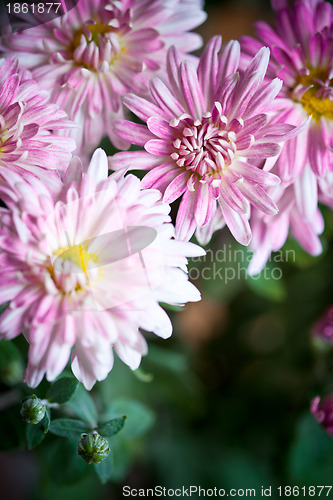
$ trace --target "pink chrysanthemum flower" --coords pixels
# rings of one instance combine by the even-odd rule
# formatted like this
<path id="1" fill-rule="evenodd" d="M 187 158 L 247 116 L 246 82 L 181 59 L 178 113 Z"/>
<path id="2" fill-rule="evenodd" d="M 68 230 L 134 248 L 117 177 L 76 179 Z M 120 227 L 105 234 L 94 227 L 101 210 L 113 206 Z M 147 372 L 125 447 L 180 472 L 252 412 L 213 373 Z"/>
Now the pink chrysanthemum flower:
<path id="1" fill-rule="evenodd" d="M 209 223 L 215 218 L 217 211 L 222 213 L 225 222 L 236 239 L 247 246 L 252 236 L 248 220 L 250 203 L 267 214 L 277 214 L 277 207 L 265 192 L 267 187 L 279 183 L 278 177 L 258 167 L 260 160 L 277 155 L 280 151 L 279 144 L 295 134 L 295 127 L 284 123 L 270 124 L 266 113 L 270 111 L 273 100 L 280 90 L 282 83 L 279 79 L 275 79 L 267 85 L 263 83 L 269 58 L 269 49 L 261 49 L 243 73 L 238 72 L 240 49 L 239 43 L 235 41 L 229 43 L 221 51 L 221 37 L 214 37 L 208 44 L 201 58 L 197 70 L 191 62 L 182 59 L 179 53 L 172 47 L 168 54 L 167 67 L 169 82 L 167 86 L 158 78 L 153 79 L 150 86 L 151 97 L 149 101 L 131 94 L 123 100 L 128 108 L 146 122 L 147 126 L 124 121 L 115 124 L 119 135 L 124 139 L 144 147 L 145 151 L 116 153 L 110 163 L 112 169 L 128 168 L 150 170 L 143 180 L 143 186 L 157 188 L 164 194 L 163 200 L 168 204 L 182 196 L 176 222 L 176 234 L 179 239 L 189 239 L 198 227 L 197 236 L 201 243 L 206 243 L 210 238 L 215 225 Z"/>
<path id="2" fill-rule="evenodd" d="M 115 118 L 123 117 L 122 96 L 130 91 L 140 93 L 145 92 L 148 80 L 153 72 L 157 71 L 164 62 L 167 48 L 174 43 L 182 52 L 189 52 L 201 47 L 201 37 L 197 34 L 187 32 L 203 22 L 206 17 L 201 0 L 81 0 L 76 6 L 63 16 L 45 24 L 17 33 L 3 37 L 2 47 L 5 53 L 15 53 L 19 58 L 21 63 L 30 70 L 43 88 L 52 91 L 51 100 L 60 105 L 79 126 L 73 135 L 77 143 L 78 152 L 90 154 L 104 135 L 108 135 L 117 148 L 126 149 L 128 145 L 114 134 L 112 124 Z"/>
<path id="3" fill-rule="evenodd" d="M 0 332 L 7 340 L 23 333 L 30 345 L 28 365 L 24 380 L 32 387 L 38 386 L 45 373 L 48 380 L 52 380 L 65 368 L 72 348 L 72 371 L 88 390 L 98 380 L 104 379 L 112 368 L 113 348 L 121 359 L 133 369 L 137 368 L 148 347 L 138 328 L 154 332 L 165 339 L 172 334 L 172 324 L 158 302 L 180 305 L 188 301 L 199 301 L 199 291 L 188 281 L 186 272 L 187 256 L 204 255 L 203 249 L 194 245 L 173 240 L 174 230 L 168 215 L 170 207 L 160 201 L 160 193 L 155 190 L 140 190 L 140 181 L 135 176 L 119 177 L 118 173 L 108 178 L 108 166 L 106 154 L 99 149 L 94 154 L 86 174 L 82 175 L 82 165 L 76 157 L 67 170 L 63 188 L 55 201 L 44 184 L 33 176 L 23 180 L 16 173 L 7 171 L 3 174 L 7 182 L 0 185 L 0 194 L 9 209 L 0 208 L 1 225 L 0 256 L 2 275 L 0 290 L 0 303 L 11 302 L 0 318 Z"/>
<path id="4" fill-rule="evenodd" d="M 56 182 L 59 172 L 65 169 L 71 157 L 71 151 L 76 147 L 72 139 L 62 137 L 56 134 L 73 126 L 66 118 L 65 112 L 60 110 L 57 105 L 48 103 L 48 93 L 41 90 L 37 83 L 33 80 L 29 72 L 20 70 L 15 59 L 11 58 L 7 60 L 0 59 L 0 172 L 4 169 L 14 170 L 24 176 L 27 171 L 41 177 L 51 185 Z"/>
<path id="5" fill-rule="evenodd" d="M 304 197 L 306 197 L 306 190 L 316 190 L 316 176 L 323 176 L 329 171 L 333 171 L 333 6 L 328 2 L 321 0 L 298 0 L 293 4 L 283 0 L 271 0 L 276 16 L 276 29 L 263 22 L 258 22 L 255 26 L 259 40 L 244 36 L 241 41 L 242 49 L 249 56 L 244 58 L 245 64 L 263 45 L 271 48 L 271 57 L 267 74 L 268 79 L 277 76 L 283 80 L 283 86 L 276 102 L 280 110 L 277 120 L 299 125 L 306 117 L 311 116 L 310 126 L 299 135 L 285 145 L 278 161 L 278 172 L 282 180 L 289 181 L 301 174 L 305 166 L 309 163 L 315 175 L 307 177 L 307 185 L 303 186 Z"/>
<path id="6" fill-rule="evenodd" d="M 295 238 L 304 249 L 311 255 L 316 256 L 322 252 L 322 246 L 318 235 L 322 233 L 324 229 L 324 220 L 319 209 L 316 207 L 310 218 L 303 217 L 307 209 L 301 206 L 304 198 L 298 199 L 301 192 L 301 176 L 298 176 L 294 183 L 286 187 L 280 185 L 270 190 L 269 194 L 276 203 L 280 212 L 274 217 L 260 213 L 257 210 L 253 212 L 251 218 L 253 237 L 249 248 L 254 252 L 248 270 L 249 275 L 254 275 L 259 273 L 265 265 L 271 254 L 271 252 L 280 250 L 286 241 L 289 234 Z M 305 168 L 304 173 L 312 173 L 309 165 Z M 307 194 L 310 206 L 312 193 Z"/>

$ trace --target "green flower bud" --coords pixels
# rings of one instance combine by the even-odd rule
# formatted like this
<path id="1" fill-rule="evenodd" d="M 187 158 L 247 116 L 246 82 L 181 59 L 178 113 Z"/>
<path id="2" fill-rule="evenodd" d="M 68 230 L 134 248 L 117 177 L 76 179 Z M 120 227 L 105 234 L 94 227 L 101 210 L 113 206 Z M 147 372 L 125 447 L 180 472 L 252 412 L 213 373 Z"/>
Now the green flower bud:
<path id="1" fill-rule="evenodd" d="M 37 424 L 44 418 L 46 407 L 42 401 L 35 395 L 32 395 L 23 402 L 22 407 L 20 411 L 21 415 L 26 422 L 33 424 Z"/>
<path id="2" fill-rule="evenodd" d="M 91 464 L 91 463 L 98 464 L 108 456 L 111 450 L 110 449 L 108 441 L 99 435 L 97 431 L 93 431 L 87 434 L 85 433 L 81 434 L 81 439 L 78 444 L 78 454 L 84 459 L 86 463 Z"/>

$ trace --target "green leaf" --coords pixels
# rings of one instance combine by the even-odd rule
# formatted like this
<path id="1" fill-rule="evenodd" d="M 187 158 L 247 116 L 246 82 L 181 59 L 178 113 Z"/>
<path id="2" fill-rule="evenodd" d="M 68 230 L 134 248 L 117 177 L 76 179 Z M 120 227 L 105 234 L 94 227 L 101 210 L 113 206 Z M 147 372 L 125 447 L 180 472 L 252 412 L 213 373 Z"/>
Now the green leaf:
<path id="1" fill-rule="evenodd" d="M 5 311 L 10 303 L 10 301 L 9 301 L 7 302 L 6 302 L 0 305 L 0 315 Z"/>
<path id="2" fill-rule="evenodd" d="M 50 427 L 50 418 L 47 410 L 43 419 L 37 424 L 27 424 L 26 433 L 26 438 L 28 449 L 32 449 L 39 445 L 44 439 Z"/>
<path id="3" fill-rule="evenodd" d="M 62 437 L 77 438 L 79 439 L 81 433 L 88 432 L 90 430 L 85 422 L 79 420 L 63 418 L 59 418 L 61 419 L 56 419 L 51 422 L 50 428 L 50 432 L 54 434 Z"/>
<path id="4" fill-rule="evenodd" d="M 83 481 L 93 470 L 91 466 L 85 463 L 85 462 L 78 454 L 78 439 L 69 438 L 64 440 L 57 440 L 50 452 L 50 460 L 49 462 L 50 474 L 53 480 L 57 485 L 72 484 Z M 73 495 L 66 496 L 66 498 L 72 498 Z M 64 495 L 63 490 L 60 490 L 62 496 Z M 85 495 L 84 498 L 88 498 Z"/>
<path id="5" fill-rule="evenodd" d="M 152 426 L 155 420 L 155 415 L 147 406 L 135 400 L 124 398 L 119 398 L 110 405 L 107 412 L 107 418 L 116 417 L 120 417 L 125 414 L 127 415 L 126 425 L 121 435 L 125 439 L 131 440 L 139 437 L 145 434 Z"/>
<path id="6" fill-rule="evenodd" d="M 20 382 L 22 379 L 24 369 L 24 365 L 22 356 L 20 352 L 13 342 L 2 339 L 0 342 L 0 380 L 7 385 L 12 386 Z"/>
<path id="7" fill-rule="evenodd" d="M 99 479 L 102 484 L 106 484 L 111 478 L 112 473 L 113 469 L 113 457 L 112 453 L 113 452 L 109 453 L 108 457 L 98 464 L 94 464 L 94 467 L 97 475 Z"/>
<path id="8" fill-rule="evenodd" d="M 173 372 L 178 375 L 183 374 L 188 371 L 188 360 L 184 354 L 184 353 L 173 350 L 166 350 L 156 345 L 152 345 L 150 349 L 150 361 L 156 364 L 160 367 L 166 368 L 169 372 Z"/>
<path id="9" fill-rule="evenodd" d="M 121 431 L 121 430 L 124 426 L 127 417 L 123 415 L 123 417 L 111 419 L 111 420 L 103 424 L 96 429 L 99 434 L 105 437 L 110 437 L 116 434 Z"/>
<path id="10" fill-rule="evenodd" d="M 184 310 L 184 306 L 178 306 L 162 302 L 162 303 L 159 304 L 166 310 L 178 312 Z"/>
<path id="11" fill-rule="evenodd" d="M 301 269 L 307 269 L 313 266 L 317 262 L 324 258 L 323 257 L 324 252 L 318 256 L 314 256 L 307 253 L 304 249 L 296 240 L 292 238 L 288 238 L 285 243 L 282 250 L 284 262 L 288 262 L 295 267 Z M 271 255 L 274 256 L 274 253 Z"/>
<path id="12" fill-rule="evenodd" d="M 111 447 L 111 452 L 113 459 L 113 466 L 110 480 L 113 482 L 124 482 L 128 476 L 128 474 L 137 456 L 137 448 L 133 441 L 129 441 L 123 438 L 123 433 L 118 434 L 110 439 L 112 448 Z"/>
<path id="13" fill-rule="evenodd" d="M 154 376 L 152 373 L 147 373 L 140 367 L 132 372 L 135 377 L 142 382 L 147 383 L 153 382 Z"/>
<path id="14" fill-rule="evenodd" d="M 231 488 L 236 484 L 238 489 L 253 489 L 259 491 L 262 485 L 272 485 L 274 489 L 274 479 L 269 469 L 263 461 L 259 461 L 253 454 L 243 449 L 231 448 L 233 449 L 226 449 L 228 460 L 221 456 L 217 458 L 214 464 L 201 464 L 201 468 L 208 467 L 210 473 L 214 467 L 214 472 L 226 489 Z M 197 464 L 193 463 L 194 471 Z M 196 472 L 200 475 L 200 470 Z M 277 497 L 273 493 L 273 498 Z M 191 454 L 195 456 L 195 452 Z M 179 464 L 182 457 L 178 461 Z M 190 456 L 188 460 L 190 463 Z M 283 495 L 285 499 L 287 498 Z"/>
<path id="15" fill-rule="evenodd" d="M 52 384 L 47 392 L 47 398 L 51 403 L 55 402 L 56 403 L 63 404 L 70 400 L 73 396 L 78 388 L 79 382 L 75 378 L 69 377 L 63 377 L 58 380 Z"/>
<path id="16" fill-rule="evenodd" d="M 80 383 L 74 395 L 69 402 L 65 404 L 74 412 L 76 416 L 83 420 L 87 422 L 91 428 L 96 427 L 97 423 L 98 416 L 95 404 L 92 398 L 88 392 L 84 388 Z"/>
<path id="17" fill-rule="evenodd" d="M 300 482 L 304 484 L 330 484 L 332 472 L 333 450 L 333 441 L 318 423 L 313 416 L 308 413 L 300 420 L 294 442 L 291 448 L 289 458 L 289 465 L 288 469 L 292 480 Z"/>
<path id="18" fill-rule="evenodd" d="M 243 288 L 246 275 L 247 262 L 246 259 L 246 250 L 240 245 L 235 243 L 231 244 L 224 244 L 222 248 L 214 249 L 210 248 L 206 248 L 207 255 L 189 259 L 188 270 L 189 268 L 189 277 L 201 291 L 202 295 L 216 301 L 220 300 L 230 302 Z"/>
<path id="19" fill-rule="evenodd" d="M 276 264 L 274 267 L 272 262 L 268 262 L 265 267 L 258 275 L 252 276 L 248 276 L 247 282 L 249 287 L 254 293 L 267 299 L 276 302 L 282 302 L 286 297 L 287 293 L 285 283 L 282 276 L 282 270 Z"/>

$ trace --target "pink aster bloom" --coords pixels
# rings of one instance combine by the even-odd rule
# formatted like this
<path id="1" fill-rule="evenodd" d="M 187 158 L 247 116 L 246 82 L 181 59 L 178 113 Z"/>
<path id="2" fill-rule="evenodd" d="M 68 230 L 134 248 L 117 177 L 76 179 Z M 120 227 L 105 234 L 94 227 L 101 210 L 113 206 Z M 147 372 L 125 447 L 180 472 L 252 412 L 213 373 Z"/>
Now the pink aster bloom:
<path id="1" fill-rule="evenodd" d="M 311 412 L 319 424 L 321 424 L 327 433 L 333 438 L 333 395 L 331 394 L 321 399 L 318 395 L 311 401 Z"/>
<path id="2" fill-rule="evenodd" d="M 174 43 L 182 52 L 189 52 L 201 47 L 201 37 L 197 34 L 187 32 L 203 22 L 206 17 L 201 0 L 81 0 L 76 6 L 63 16 L 45 24 L 17 33 L 3 37 L 2 47 L 5 53 L 15 53 L 23 65 L 32 71 L 33 75 L 44 88 L 52 91 L 52 101 L 60 105 L 79 126 L 73 133 L 79 152 L 90 154 L 104 135 L 108 135 L 117 148 L 126 149 L 128 145 L 115 134 L 112 125 L 115 118 L 123 117 L 122 96 L 131 91 L 138 93 L 145 92 L 150 75 L 157 71 L 164 62 L 167 48 Z"/>
<path id="3" fill-rule="evenodd" d="M 265 265 L 272 252 L 280 250 L 286 241 L 289 235 L 295 238 L 304 249 L 311 255 L 316 256 L 322 252 L 322 247 L 319 236 L 323 231 L 324 227 L 324 220 L 319 209 L 316 206 L 314 211 L 308 219 L 304 217 L 305 208 L 301 209 L 298 200 L 298 196 L 301 190 L 300 184 L 302 179 L 300 175 L 292 184 L 287 187 L 280 185 L 270 190 L 269 194 L 276 203 L 280 213 L 273 217 L 269 215 L 263 214 L 256 210 L 252 212 L 251 220 L 253 233 L 253 237 L 250 245 L 253 255 L 248 270 L 249 275 L 254 275 L 259 273 Z M 308 193 L 309 206 L 311 203 L 311 193 Z M 305 170 L 309 170 L 312 175 L 309 165 Z"/>
<path id="4" fill-rule="evenodd" d="M 328 2 L 321 0 L 297 0 L 294 4 L 285 0 L 271 0 L 276 16 L 276 27 L 274 28 L 263 22 L 257 22 L 256 29 L 259 40 L 244 36 L 241 41 L 242 49 L 249 56 L 243 58 L 246 64 L 263 45 L 271 48 L 271 57 L 267 74 L 267 81 L 277 76 L 283 81 L 283 86 L 275 103 L 280 110 L 277 120 L 299 125 L 306 117 L 311 116 L 310 126 L 299 135 L 285 145 L 278 161 L 278 173 L 282 180 L 290 181 L 301 174 L 306 165 L 310 164 L 315 176 L 307 176 L 307 185 L 303 185 L 305 197 L 306 190 L 316 190 L 316 176 L 322 176 L 333 169 L 333 6 Z"/>
<path id="5" fill-rule="evenodd" d="M 295 127 L 284 123 L 270 124 L 267 113 L 271 110 L 272 101 L 281 89 L 282 82 L 277 78 L 267 84 L 263 84 L 269 57 L 269 49 L 262 48 L 242 73 L 238 72 L 240 53 L 240 44 L 234 40 L 221 49 L 222 37 L 214 37 L 208 44 L 201 58 L 197 69 L 190 61 L 183 60 L 177 50 L 171 48 L 168 54 L 167 69 L 169 82 L 165 84 L 158 78 L 152 79 L 150 87 L 150 101 L 131 94 L 123 100 L 128 108 L 148 124 L 141 125 L 122 120 L 115 124 L 118 133 L 123 139 L 144 147 L 146 151 L 117 153 L 110 161 L 111 168 L 116 169 L 128 168 L 150 170 L 143 180 L 143 186 L 157 188 L 164 194 L 163 202 L 170 203 L 182 197 L 176 221 L 176 234 L 179 239 L 189 239 L 197 228 L 197 237 L 201 243 L 206 243 L 210 238 L 215 227 L 211 222 L 217 214 L 219 228 L 225 222 L 236 239 L 247 246 L 252 236 L 248 219 L 251 204 L 267 214 L 277 214 L 277 206 L 266 193 L 266 188 L 280 182 L 278 177 L 259 168 L 261 160 L 278 155 L 281 149 L 279 144 L 296 134 Z"/>
<path id="6" fill-rule="evenodd" d="M 32 387 L 38 386 L 45 373 L 48 380 L 53 380 L 65 368 L 72 348 L 72 369 L 76 377 L 90 390 L 96 380 L 104 379 L 113 366 L 113 348 L 120 358 L 133 369 L 137 368 L 148 347 L 138 328 L 151 331 L 166 339 L 172 332 L 171 322 L 158 302 L 179 305 L 200 299 L 199 291 L 188 281 L 186 270 L 187 256 L 204 255 L 202 249 L 195 245 L 174 240 L 174 230 L 168 215 L 170 207 L 160 201 L 160 193 L 155 190 L 140 190 L 140 180 L 131 175 L 124 178 L 118 174 L 108 177 L 107 157 L 102 150 L 96 150 L 86 174 L 82 175 L 82 165 L 76 157 L 67 170 L 63 188 L 55 200 L 43 183 L 33 176 L 23 179 L 14 172 L 3 172 L 7 183 L 0 184 L 0 194 L 9 209 L 0 208 L 1 225 L 0 256 L 2 275 L 0 290 L 0 303 L 11 302 L 0 318 L 0 331 L 3 338 L 12 339 L 22 332 L 30 345 L 28 366 L 25 373 L 25 381 Z"/>
<path id="7" fill-rule="evenodd" d="M 30 172 L 43 178 L 50 186 L 57 181 L 59 172 L 64 171 L 71 157 L 71 151 L 76 147 L 72 139 L 62 137 L 57 134 L 74 126 L 66 118 L 66 112 L 59 110 L 57 105 L 48 103 L 48 93 L 42 90 L 32 78 L 30 72 L 19 69 L 16 59 L 11 58 L 7 60 L 0 59 L 0 173 L 4 168 L 14 170 L 22 175 Z"/>

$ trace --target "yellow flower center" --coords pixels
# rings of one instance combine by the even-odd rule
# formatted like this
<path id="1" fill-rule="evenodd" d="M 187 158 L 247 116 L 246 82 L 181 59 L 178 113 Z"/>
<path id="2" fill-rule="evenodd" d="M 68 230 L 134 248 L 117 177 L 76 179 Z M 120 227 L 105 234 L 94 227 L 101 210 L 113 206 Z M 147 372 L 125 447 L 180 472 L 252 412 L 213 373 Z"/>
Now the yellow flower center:
<path id="1" fill-rule="evenodd" d="M 318 91 L 321 85 L 313 80 L 320 80 L 324 82 L 328 79 L 328 74 L 327 70 L 317 68 L 311 70 L 309 75 L 301 76 L 299 80 L 299 83 L 304 86 L 313 85 L 311 88 L 304 93 L 301 99 L 301 103 L 308 115 L 312 115 L 312 118 L 317 122 L 322 116 L 329 119 L 333 119 L 333 101 L 327 98 L 325 99 L 318 97 Z"/>
<path id="2" fill-rule="evenodd" d="M 82 245 L 73 245 L 65 247 L 62 247 L 55 251 L 54 254 L 64 260 L 70 260 L 80 268 L 85 274 L 87 277 L 87 266 L 89 261 L 98 262 L 97 256 L 93 253 L 89 253 L 87 249 L 88 244 L 84 244 Z"/>
<path id="3" fill-rule="evenodd" d="M 105 49 L 107 41 L 111 42 L 111 53 L 107 49 L 108 57 L 107 62 L 111 66 L 117 62 L 123 53 L 127 51 L 122 38 L 120 34 L 119 29 L 99 21 L 96 15 L 95 18 L 96 23 L 86 24 L 73 33 L 73 37 L 65 52 L 65 56 L 74 59 L 75 66 L 83 67 L 92 71 L 98 70 L 99 64 L 105 60 Z M 84 36 L 88 45 L 84 50 L 75 55 L 75 52 L 79 46 L 80 48 L 82 36 Z M 117 43 L 115 43 L 115 38 L 110 37 L 110 34 L 117 34 Z M 95 50 L 90 50 L 91 44 L 95 45 Z"/>
<path id="4" fill-rule="evenodd" d="M 94 42 L 97 46 L 99 41 L 98 39 L 98 35 L 104 36 L 112 31 L 115 31 L 115 29 L 108 25 L 103 24 L 98 22 L 96 23 L 87 25 L 83 28 L 76 30 L 73 36 L 73 40 L 71 44 L 71 50 L 74 51 L 80 44 L 81 38 L 83 34 L 86 38 L 88 43 Z M 87 28 L 90 32 L 93 37 L 89 40 L 86 35 L 85 31 Z"/>

